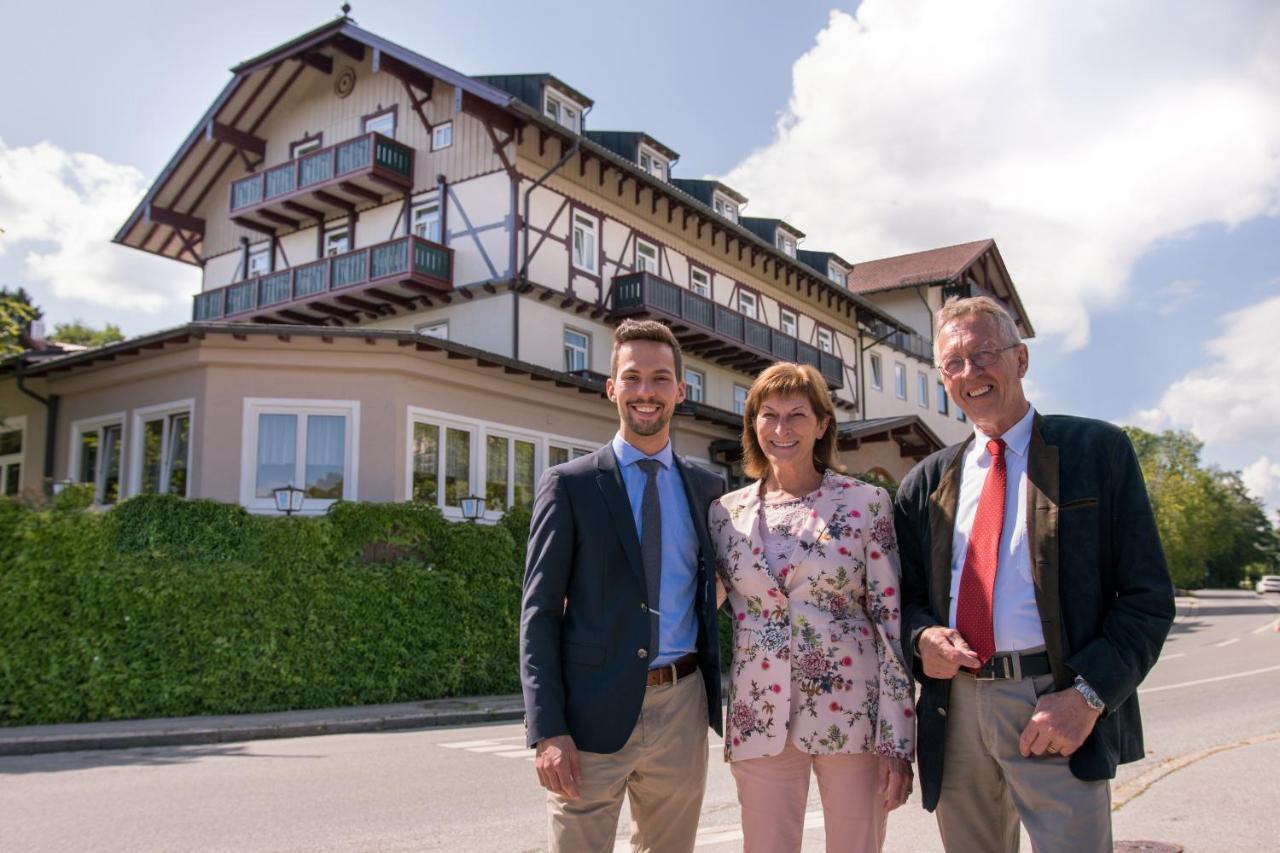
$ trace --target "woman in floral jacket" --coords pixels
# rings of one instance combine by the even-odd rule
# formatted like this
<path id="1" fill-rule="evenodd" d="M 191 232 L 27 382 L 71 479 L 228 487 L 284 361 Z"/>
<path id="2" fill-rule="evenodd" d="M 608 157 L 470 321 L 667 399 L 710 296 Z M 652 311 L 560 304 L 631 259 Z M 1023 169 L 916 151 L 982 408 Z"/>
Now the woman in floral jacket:
<path id="1" fill-rule="evenodd" d="M 749 392 L 744 412 L 743 461 L 746 474 L 759 480 L 714 502 L 708 516 L 720 574 L 735 628 L 724 749 L 738 788 L 746 851 L 799 851 L 811 768 L 817 777 L 823 805 L 828 851 L 880 851 L 888 812 L 909 797 L 914 743 L 912 687 L 901 651 L 897 553 L 891 501 L 885 491 L 842 474 L 835 459 L 836 423 L 825 381 L 813 367 L 779 362 L 762 373 Z"/>

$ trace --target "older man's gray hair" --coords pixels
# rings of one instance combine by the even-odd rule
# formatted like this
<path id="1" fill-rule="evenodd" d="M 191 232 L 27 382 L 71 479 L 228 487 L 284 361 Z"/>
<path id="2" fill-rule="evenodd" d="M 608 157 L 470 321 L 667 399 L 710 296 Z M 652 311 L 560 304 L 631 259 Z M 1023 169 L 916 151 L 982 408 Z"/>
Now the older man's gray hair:
<path id="1" fill-rule="evenodd" d="M 1014 319 L 1005 307 L 993 298 L 985 296 L 949 300 L 935 315 L 933 345 L 935 365 L 940 362 L 940 335 L 946 325 L 962 317 L 973 315 L 990 317 L 996 325 L 1002 345 L 1012 345 L 1022 342 Z"/>

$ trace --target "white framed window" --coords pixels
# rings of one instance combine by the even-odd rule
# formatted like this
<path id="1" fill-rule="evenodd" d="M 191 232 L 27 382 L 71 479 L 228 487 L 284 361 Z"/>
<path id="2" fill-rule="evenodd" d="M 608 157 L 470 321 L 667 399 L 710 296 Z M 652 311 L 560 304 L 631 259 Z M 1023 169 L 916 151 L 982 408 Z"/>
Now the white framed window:
<path id="1" fill-rule="evenodd" d="M 408 499 L 420 501 L 439 507 L 455 518 L 461 518 L 461 499 L 475 493 L 473 473 L 477 470 L 478 432 L 475 424 L 453 420 L 442 414 L 409 407 Z"/>
<path id="2" fill-rule="evenodd" d="M 21 492 L 23 481 L 22 464 L 26 422 L 26 416 L 12 416 L 0 421 L 0 495 L 15 496 Z"/>
<path id="3" fill-rule="evenodd" d="M 432 140 L 431 147 L 433 151 L 437 151 L 450 147 L 452 143 L 452 122 L 443 122 L 433 127 L 432 132 Z"/>
<path id="4" fill-rule="evenodd" d="M 559 439 L 553 439 L 548 442 L 546 463 L 548 467 L 562 464 L 576 458 L 590 454 L 593 450 L 584 442 L 578 442 L 573 440 L 563 441 Z"/>
<path id="5" fill-rule="evenodd" d="M 598 236 L 599 226 L 596 218 L 576 211 L 573 217 L 573 229 L 572 258 L 574 267 L 589 273 L 596 274 L 598 267 Z"/>
<path id="6" fill-rule="evenodd" d="M 270 242 L 251 247 L 247 257 L 247 261 L 245 278 L 249 279 L 270 273 Z"/>
<path id="7" fill-rule="evenodd" d="M 340 400 L 245 398 L 244 403 L 240 503 L 251 510 L 275 513 L 273 489 L 291 485 L 303 489 L 305 497 L 302 513 L 321 512 L 337 500 L 354 500 L 357 496 L 360 401 Z"/>
<path id="8" fill-rule="evenodd" d="M 775 244 L 777 248 L 790 257 L 795 257 L 796 251 L 796 244 L 794 238 L 780 230 L 776 232 Z"/>
<path id="9" fill-rule="evenodd" d="M 635 249 L 635 270 L 648 272 L 657 275 L 659 271 L 659 259 L 657 247 L 641 240 L 637 239 Z"/>
<path id="10" fill-rule="evenodd" d="M 923 372 L 918 372 L 917 393 L 919 407 L 928 409 L 929 405 L 929 376 Z"/>
<path id="11" fill-rule="evenodd" d="M 962 409 L 957 405 L 956 410 L 957 419 L 961 422 L 967 422 L 967 417 Z"/>
<path id="12" fill-rule="evenodd" d="M 786 308 L 780 308 L 780 332 L 794 338 L 798 336 L 798 317 L 796 313 Z"/>
<path id="13" fill-rule="evenodd" d="M 95 502 L 101 505 L 112 505 L 120 499 L 125 415 L 121 412 L 95 418 L 81 420 L 71 423 L 71 455 L 68 479 L 80 483 L 93 483 L 95 488 Z"/>
<path id="14" fill-rule="evenodd" d="M 348 225 L 343 225 L 324 232 L 324 257 L 330 257 L 348 252 L 350 248 L 350 231 Z"/>
<path id="15" fill-rule="evenodd" d="M 895 381 L 895 392 L 897 397 L 903 400 L 907 400 L 907 373 L 905 364 L 896 361 L 894 365 Z"/>
<path id="16" fill-rule="evenodd" d="M 579 132 L 579 125 L 580 109 L 575 103 L 560 95 L 549 90 L 545 90 L 544 101 L 544 114 L 562 126 L 576 133 Z"/>
<path id="17" fill-rule="evenodd" d="M 437 243 L 442 243 L 440 207 L 439 201 L 435 197 L 417 202 L 411 207 L 410 222 L 410 230 L 412 234 L 424 239 Z"/>
<path id="18" fill-rule="evenodd" d="M 134 410 L 131 427 L 132 435 L 129 494 L 172 494 L 183 497 L 189 497 L 192 445 L 192 425 L 195 403 L 193 398 Z"/>
<path id="19" fill-rule="evenodd" d="M 876 390 L 883 390 L 883 379 L 882 360 L 880 355 L 872 353 L 869 358 L 871 387 Z"/>
<path id="20" fill-rule="evenodd" d="M 753 320 L 758 319 L 758 303 L 756 293 L 749 291 L 740 289 L 738 293 L 738 312 Z"/>
<path id="21" fill-rule="evenodd" d="M 685 399 L 695 402 L 704 402 L 705 398 L 705 376 L 703 372 L 690 368 L 686 368 L 684 380 L 685 382 Z"/>
<path id="22" fill-rule="evenodd" d="M 500 517 L 511 507 L 532 508 L 536 483 L 538 446 L 536 437 L 513 434 L 505 434 L 485 429 L 485 480 L 486 516 Z"/>
<path id="23" fill-rule="evenodd" d="M 710 276 L 706 271 L 696 268 L 691 267 L 690 272 L 690 289 L 695 293 L 701 296 L 711 298 L 711 280 Z"/>
<path id="24" fill-rule="evenodd" d="M 818 328 L 816 333 L 818 347 L 821 351 L 830 354 L 834 352 L 833 337 L 832 332 L 828 329 L 822 328 Z"/>
<path id="25" fill-rule="evenodd" d="M 563 337 L 564 361 L 566 372 L 588 370 L 590 365 L 590 335 L 571 328 L 565 327 Z"/>
<path id="26" fill-rule="evenodd" d="M 639 165 L 642 170 L 660 180 L 666 181 L 668 169 L 667 161 L 652 150 L 642 146 L 639 150 Z"/>
<path id="27" fill-rule="evenodd" d="M 747 398 L 749 391 L 747 387 L 735 384 L 733 387 L 733 403 L 732 405 L 734 414 L 743 414 L 745 410 Z"/>
<path id="28" fill-rule="evenodd" d="M 734 222 L 738 222 L 738 206 L 733 202 L 720 195 L 713 195 L 713 208 L 716 213 L 727 219 Z"/>
<path id="29" fill-rule="evenodd" d="M 431 337 L 445 340 L 449 340 L 449 324 L 447 320 L 420 324 L 415 327 L 415 332 L 425 337 Z"/>
<path id="30" fill-rule="evenodd" d="M 290 159 L 296 159 L 321 148 L 322 146 L 322 136 L 318 135 L 315 137 L 292 143 L 290 147 Z"/>
<path id="31" fill-rule="evenodd" d="M 847 288 L 847 281 L 846 272 L 841 268 L 833 263 L 829 263 L 828 268 L 828 278 L 834 283 L 843 288 Z"/>
<path id="32" fill-rule="evenodd" d="M 937 412 L 945 416 L 949 414 L 949 399 L 946 393 L 944 384 L 939 380 L 936 384 L 935 389 L 937 400 Z"/>
<path id="33" fill-rule="evenodd" d="M 391 138 L 395 138 L 396 126 L 396 110 L 386 110 L 380 113 L 365 118 L 363 123 L 364 133 L 375 132 Z"/>

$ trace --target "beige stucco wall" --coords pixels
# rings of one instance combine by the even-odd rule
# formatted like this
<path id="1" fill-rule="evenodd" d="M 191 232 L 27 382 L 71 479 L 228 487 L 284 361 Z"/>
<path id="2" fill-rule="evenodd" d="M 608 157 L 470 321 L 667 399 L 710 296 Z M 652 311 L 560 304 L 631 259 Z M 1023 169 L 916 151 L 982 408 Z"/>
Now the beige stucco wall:
<path id="1" fill-rule="evenodd" d="M 21 427 L 23 433 L 19 487 L 20 491 L 39 490 L 43 481 L 45 434 L 47 415 L 44 405 L 19 391 L 16 380 L 12 378 L 0 379 L 0 425 L 6 429 Z M 31 379 L 26 384 L 26 388 L 43 397 L 48 397 L 47 385 L 42 379 Z"/>
<path id="2" fill-rule="evenodd" d="M 550 439 L 593 448 L 609 440 L 617 428 L 617 409 L 600 396 L 567 389 L 438 353 L 419 352 L 394 341 L 334 338 L 330 344 L 319 338 L 293 336 L 288 342 L 257 335 L 242 341 L 212 334 L 202 342 L 195 341 L 73 372 L 47 384 L 62 400 L 56 451 L 56 479 L 70 477 L 73 422 L 120 413 L 124 424 L 122 482 L 136 486 L 135 414 L 138 409 L 181 400 L 193 402 L 191 496 L 230 502 L 241 501 L 246 400 L 252 398 L 283 402 L 352 401 L 359 403 L 356 500 L 393 501 L 406 498 L 410 406 L 539 438 L 539 472 L 545 464 L 546 444 Z M 678 418 L 672 432 L 677 452 L 701 460 L 709 459 L 709 443 L 733 432 L 687 418 Z M 43 436 L 41 414 L 17 398 L 13 380 L 0 381 L 0 403 L 6 413 L 27 413 L 29 434 Z M 43 441 L 24 441 L 25 465 L 39 471 Z"/>

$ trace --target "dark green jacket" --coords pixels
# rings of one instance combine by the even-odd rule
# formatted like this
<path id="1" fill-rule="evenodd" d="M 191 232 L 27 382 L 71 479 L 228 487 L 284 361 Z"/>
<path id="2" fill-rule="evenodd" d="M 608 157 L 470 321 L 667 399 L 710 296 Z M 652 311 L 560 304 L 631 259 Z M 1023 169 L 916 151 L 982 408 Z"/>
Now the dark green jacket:
<path id="1" fill-rule="evenodd" d="M 1132 446 L 1122 431 L 1108 423 L 1081 418 L 1036 415 L 1028 452 L 1027 531 L 1038 608 L 1057 690 L 1070 686 L 1079 673 L 1105 701 L 1108 709 L 1069 764 L 1074 775 L 1087 781 L 1114 778 L 1116 765 L 1145 756 L 1136 689 L 1156 660 L 1174 618 L 1173 590 L 1141 472 Z M 896 497 L 896 530 L 901 550 L 904 638 L 912 650 L 924 628 L 947 624 L 950 606 L 952 539 L 964 452 L 973 438 L 930 455 L 904 478 Z M 917 749 L 924 806 L 931 811 L 937 804 L 942 778 L 950 681 L 925 677 L 918 656 L 913 656 L 915 673 L 922 686 L 917 706 Z"/>

